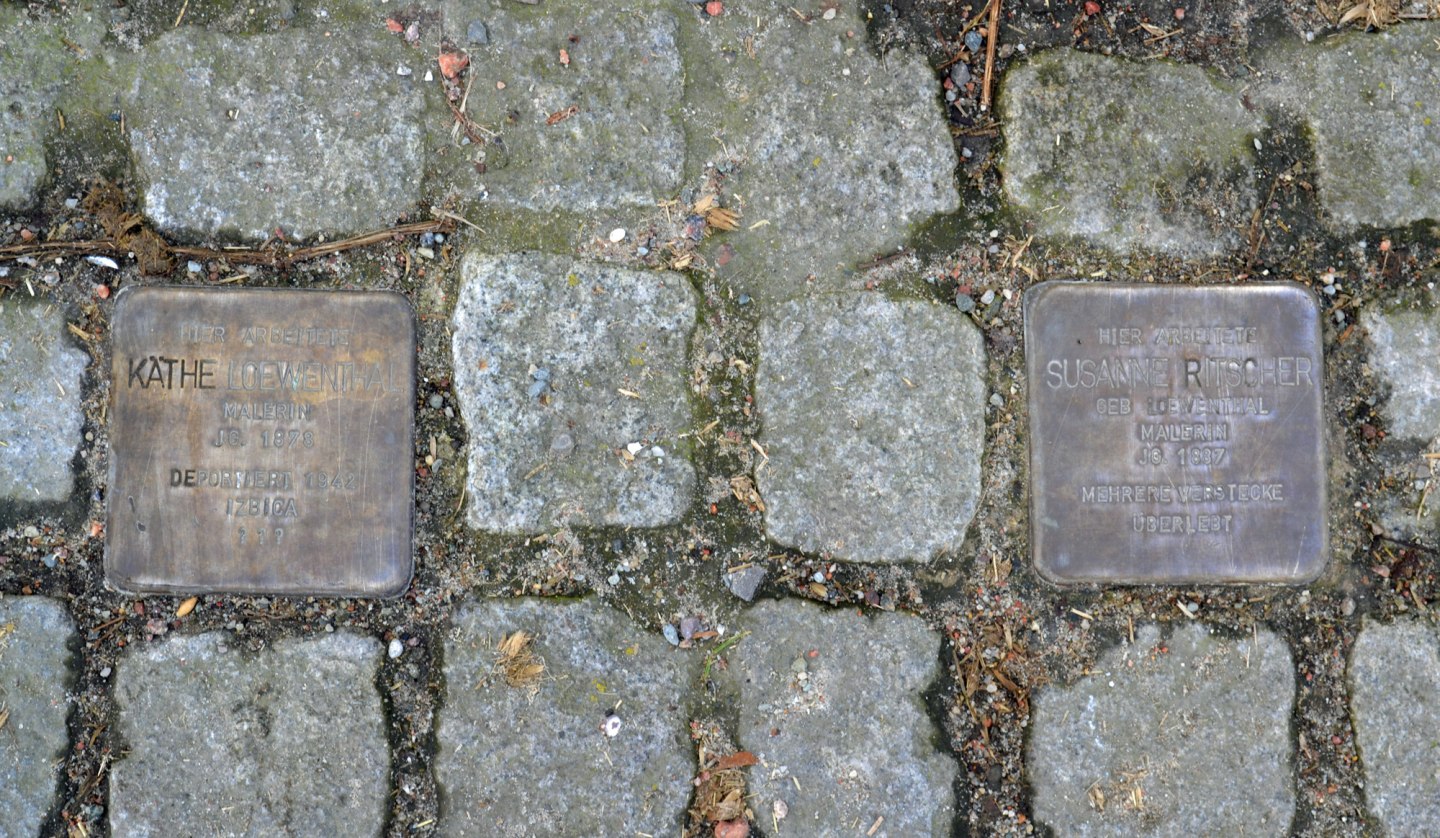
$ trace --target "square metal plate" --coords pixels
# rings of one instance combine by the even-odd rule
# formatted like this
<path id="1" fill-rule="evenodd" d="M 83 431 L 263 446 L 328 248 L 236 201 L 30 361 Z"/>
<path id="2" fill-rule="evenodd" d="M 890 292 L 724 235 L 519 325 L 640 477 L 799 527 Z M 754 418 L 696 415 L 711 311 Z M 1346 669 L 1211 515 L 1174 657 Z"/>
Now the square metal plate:
<path id="1" fill-rule="evenodd" d="M 415 330 L 413 309 L 405 298 L 394 293 L 153 287 L 123 289 L 116 299 L 111 331 L 113 351 L 106 565 L 108 581 L 124 590 L 157 592 L 223 592 L 310 595 L 394 596 L 404 591 L 412 574 Z"/>
<path id="2" fill-rule="evenodd" d="M 1318 307 L 1308 289 L 1289 282 L 1217 287 L 1049 282 L 1031 288 L 1024 299 L 1030 429 L 1032 549 L 1038 571 L 1056 583 L 1306 583 L 1321 574 L 1327 557 L 1325 442 L 1321 416 L 1323 367 Z"/>

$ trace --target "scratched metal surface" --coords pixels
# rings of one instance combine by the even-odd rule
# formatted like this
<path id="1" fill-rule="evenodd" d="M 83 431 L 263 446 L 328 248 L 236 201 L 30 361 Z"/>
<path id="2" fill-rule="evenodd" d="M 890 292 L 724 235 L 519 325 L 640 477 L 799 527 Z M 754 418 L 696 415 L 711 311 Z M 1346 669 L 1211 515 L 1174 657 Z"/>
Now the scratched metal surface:
<path id="1" fill-rule="evenodd" d="M 402 296 L 391 293 L 153 287 L 122 290 L 114 312 L 106 571 L 110 584 L 131 591 L 393 596 L 403 591 L 412 574 L 414 311 Z"/>
<path id="2" fill-rule="evenodd" d="M 1322 406 L 1323 367 L 1318 307 L 1307 289 L 1290 283 L 1260 283 L 1244 286 L 1194 287 L 1052 281 L 1031 288 L 1024 301 L 1030 431 L 1032 550 L 1038 571 L 1055 583 L 1306 583 L 1321 574 L 1327 558 L 1325 451 Z"/>

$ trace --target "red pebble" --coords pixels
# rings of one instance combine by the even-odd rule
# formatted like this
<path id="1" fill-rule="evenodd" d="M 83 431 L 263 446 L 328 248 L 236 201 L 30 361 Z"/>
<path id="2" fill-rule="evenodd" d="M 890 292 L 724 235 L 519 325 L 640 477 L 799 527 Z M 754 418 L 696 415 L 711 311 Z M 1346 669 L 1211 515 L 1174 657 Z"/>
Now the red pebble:
<path id="1" fill-rule="evenodd" d="M 1084 11 L 1087 16 L 1093 16 L 1099 14 L 1101 11 L 1101 5 L 1095 0 L 1087 0 L 1084 4 Z"/>
<path id="2" fill-rule="evenodd" d="M 1184 20 L 1186 13 L 1184 7 L 1176 7 L 1174 10 L 1174 18 L 1178 21 Z"/>
<path id="3" fill-rule="evenodd" d="M 718 17 L 724 12 L 724 4 L 719 0 L 710 0 L 705 5 L 705 12 L 712 17 Z"/>

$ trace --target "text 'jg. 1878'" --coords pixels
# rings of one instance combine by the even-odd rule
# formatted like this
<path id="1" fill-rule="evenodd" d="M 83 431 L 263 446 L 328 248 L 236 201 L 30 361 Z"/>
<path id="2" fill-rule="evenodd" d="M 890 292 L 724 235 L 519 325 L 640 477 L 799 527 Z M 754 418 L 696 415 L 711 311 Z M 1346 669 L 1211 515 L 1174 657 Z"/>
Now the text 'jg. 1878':
<path id="1" fill-rule="evenodd" d="M 1321 415 L 1323 374 L 1318 308 L 1306 288 L 1286 283 L 1204 287 L 1056 282 L 1039 285 L 1027 292 L 1025 318 L 1031 438 L 1033 551 L 1039 571 L 1059 583 L 1308 582 L 1320 574 L 1326 558 L 1324 433 Z"/>
<path id="2" fill-rule="evenodd" d="M 143 591 L 389 596 L 403 592 L 412 571 L 414 316 L 408 301 L 396 294 L 254 289 L 140 288 L 121 291 L 113 318 L 111 448 L 106 559 L 108 579 L 122 589 Z"/>

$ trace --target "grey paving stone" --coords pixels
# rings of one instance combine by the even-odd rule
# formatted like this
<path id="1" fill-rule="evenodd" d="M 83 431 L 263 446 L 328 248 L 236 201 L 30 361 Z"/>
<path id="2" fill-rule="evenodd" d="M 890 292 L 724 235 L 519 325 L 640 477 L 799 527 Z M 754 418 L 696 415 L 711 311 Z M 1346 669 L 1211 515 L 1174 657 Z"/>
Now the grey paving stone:
<path id="1" fill-rule="evenodd" d="M 1390 393 L 1382 405 L 1382 413 L 1389 424 L 1388 433 L 1393 436 L 1428 441 L 1440 435 L 1440 364 L 1435 363 L 1440 354 L 1440 310 L 1424 311 L 1371 306 L 1362 312 L 1361 321 L 1370 341 L 1369 364 Z"/>
<path id="2" fill-rule="evenodd" d="M 1315 182 L 1321 202 L 1339 227 L 1398 226 L 1424 219 L 1440 219 L 1440 196 L 1433 187 L 1440 174 L 1440 65 L 1433 40 L 1440 35 L 1440 23 L 1416 22 L 1374 33 L 1356 31 L 1311 44 L 1276 51 L 1263 62 L 1271 83 L 1257 87 L 1257 98 L 1266 105 L 1285 109 L 1304 122 L 1313 136 L 1317 171 Z"/>
<path id="3" fill-rule="evenodd" d="M 1379 405 L 1387 434 L 1381 445 L 1392 450 L 1408 442 L 1428 444 L 1440 436 L 1440 368 L 1434 361 L 1440 351 L 1440 311 L 1373 304 L 1361 312 L 1360 321 L 1369 340 L 1368 365 L 1382 385 L 1383 398 Z M 1435 485 L 1431 483 L 1426 504 L 1419 504 L 1427 482 L 1440 479 L 1440 473 L 1433 474 L 1429 462 L 1416 457 L 1407 465 L 1401 464 L 1390 491 L 1376 493 L 1370 502 L 1387 535 L 1398 539 L 1432 538 L 1440 521 L 1440 510 L 1435 502 Z"/>
<path id="4" fill-rule="evenodd" d="M 1262 117 L 1242 106 L 1240 91 L 1204 69 L 1156 61 L 1140 63 L 1059 48 L 1040 54 L 1008 71 L 1000 88 L 999 110 L 1006 146 L 1002 166 L 1004 188 L 1009 199 L 1032 216 L 1041 234 L 1078 237 L 1120 251 L 1138 248 L 1188 255 L 1217 254 L 1237 246 L 1256 202 L 1254 141 L 1263 129 Z"/>
<path id="5" fill-rule="evenodd" d="M 866 619 L 849 610 L 832 610 L 798 600 L 762 602 L 745 613 L 744 626 L 753 630 L 729 657 L 741 692 L 739 738 L 741 746 L 756 754 L 762 763 L 749 770 L 751 806 L 762 823 L 771 824 L 776 801 L 783 801 L 788 812 L 777 834 L 788 836 L 862 835 L 881 817 L 885 818 L 874 836 L 949 836 L 955 811 L 953 784 L 958 768 L 951 756 L 937 749 L 938 730 L 926 714 L 922 693 L 937 676 L 940 642 L 918 618 L 892 613 Z"/>
<path id="6" fill-rule="evenodd" d="M 421 76 L 398 76 L 398 66 L 420 67 L 425 60 L 379 25 L 336 25 L 326 32 L 316 25 L 275 34 L 238 37 L 187 27 L 168 33 L 145 48 L 131 86 L 122 93 L 130 141 L 142 183 L 145 214 L 164 231 L 264 239 L 278 229 L 288 237 L 361 232 L 392 224 L 398 216 L 414 210 L 420 193 L 423 145 Z"/>
<path id="7" fill-rule="evenodd" d="M 464 259 L 462 284 L 453 319 L 454 389 L 469 430 L 468 521 L 473 527 L 500 532 L 538 532 L 561 524 L 654 527 L 677 521 L 689 504 L 695 477 L 683 433 L 692 429 L 687 383 L 686 345 L 695 320 L 695 295 L 682 275 L 634 271 L 544 254 L 485 255 L 473 252 Z"/>
<path id="8" fill-rule="evenodd" d="M 66 720 L 69 709 L 68 695 L 74 680 L 69 668 L 71 654 L 67 645 L 75 640 L 74 625 L 61 603 L 43 597 L 0 598 L 0 706 L 9 712 L 0 753 L 0 837 L 36 836 L 53 803 L 59 781 L 58 774 L 68 743 Z"/>
<path id="9" fill-rule="evenodd" d="M 684 88 L 674 11 L 684 9 L 679 4 L 656 2 L 595 3 L 584 0 L 551 0 L 530 6 L 505 0 L 453 0 L 443 6 L 447 31 L 469 51 L 472 92 L 466 108 L 473 120 L 498 134 L 482 145 L 465 147 L 463 169 L 486 190 L 488 202 L 531 210 L 581 212 L 623 206 L 651 207 L 677 193 L 685 158 L 684 136 L 677 117 Z M 466 43 L 472 21 L 481 21 L 488 33 L 487 44 Z M 484 175 L 474 176 L 473 162 L 485 163 Z M 560 61 L 563 48 L 569 64 Z M 575 107 L 573 115 L 558 117 Z"/>
<path id="10" fill-rule="evenodd" d="M 1286 642 L 1268 631 L 1231 641 L 1213 635 L 1201 624 L 1180 625 L 1167 640 L 1153 624 L 1137 628 L 1135 643 L 1125 643 L 1102 654 L 1092 675 L 1069 687 L 1049 687 L 1036 693 L 1027 760 L 1037 821 L 1066 836 L 1286 835 L 1294 810 L 1290 721 L 1295 676 Z"/>
<path id="11" fill-rule="evenodd" d="M 644 631 L 625 616 L 593 598 L 579 601 L 537 600 L 492 600 L 468 604 L 460 609 L 445 648 L 446 695 L 437 720 L 438 753 L 435 766 L 442 802 L 439 830 L 446 836 L 679 835 L 692 789 L 693 751 L 686 735 L 686 715 L 680 706 L 686 687 L 686 658 L 653 633 Z M 497 646 L 506 635 L 522 630 L 534 636 L 532 648 L 545 665 L 543 676 L 535 687 L 511 686 L 496 669 Z M 601 728 L 612 709 L 621 722 L 613 738 Z"/>
<path id="12" fill-rule="evenodd" d="M 1349 670 L 1353 721 L 1366 779 L 1366 798 L 1371 809 L 1391 836 L 1430 834 L 1440 822 L 1440 739 L 1435 734 L 1435 720 L 1440 713 L 1440 640 L 1434 628 L 1409 620 L 1387 625 L 1367 621 L 1353 647 Z"/>
<path id="13" fill-rule="evenodd" d="M 62 310 L 39 300 L 13 294 L 0 303 L 0 439 L 6 443 L 0 447 L 0 500 L 25 501 L 63 501 L 70 493 L 74 482 L 69 464 L 82 439 L 81 382 L 90 357 L 70 343 Z"/>
<path id="14" fill-rule="evenodd" d="M 231 638 L 221 633 L 174 637 L 129 651 L 119 664 L 116 679 L 118 732 L 130 751 L 111 770 L 109 815 L 111 832 L 118 836 L 215 835 L 379 835 L 388 806 L 388 747 L 380 695 L 374 682 L 382 650 L 375 639 L 341 632 L 320 637 L 283 640 L 254 656 L 227 646 Z"/>
<path id="15" fill-rule="evenodd" d="M 926 561 L 941 551 L 958 547 L 975 512 L 980 486 L 980 456 L 984 436 L 985 364 L 982 338 L 976 328 L 954 309 L 920 302 L 895 302 L 873 293 L 852 293 L 787 303 L 761 322 L 756 398 L 762 421 L 761 442 L 769 458 L 755 475 L 764 504 L 766 533 L 778 542 L 813 553 L 825 552 L 847 561 L 876 562 Z"/>
<path id="16" fill-rule="evenodd" d="M 696 163 L 739 161 L 725 188 L 726 195 L 744 197 L 740 231 L 710 239 L 710 247 L 733 246 L 734 256 L 719 272 L 762 302 L 800 297 L 809 287 L 842 288 L 856 264 L 901 245 L 914 226 L 960 205 L 955 180 L 956 154 L 939 101 L 934 74 L 923 57 L 897 47 L 879 59 L 867 42 L 863 3 L 838 3 L 834 17 L 826 21 L 817 7 L 808 21 L 801 21 L 786 0 L 762 0 L 702 21 L 692 44 L 686 44 L 686 118 Z"/>
<path id="17" fill-rule="evenodd" d="M 45 144 L 56 121 L 54 106 L 62 91 L 97 40 L 100 33 L 91 10 L 73 12 L 73 16 L 52 23 L 32 20 L 21 4 L 0 4 L 0 209 L 25 209 L 32 204 L 48 173 Z M 68 49 L 62 37 L 77 49 Z"/>

